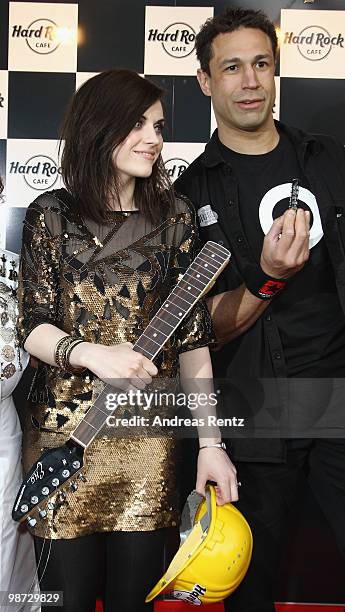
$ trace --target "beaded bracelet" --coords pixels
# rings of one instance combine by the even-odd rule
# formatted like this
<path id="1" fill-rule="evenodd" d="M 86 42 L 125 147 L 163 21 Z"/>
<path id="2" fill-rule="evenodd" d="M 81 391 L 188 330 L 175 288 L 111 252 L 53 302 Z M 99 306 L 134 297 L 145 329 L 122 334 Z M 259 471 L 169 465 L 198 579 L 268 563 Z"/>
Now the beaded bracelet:
<path id="1" fill-rule="evenodd" d="M 57 343 L 54 352 L 54 356 L 57 366 L 63 370 L 73 373 L 78 373 L 82 372 L 86 368 L 80 367 L 74 367 L 70 365 L 70 356 L 73 349 L 79 344 L 85 341 L 83 338 L 75 338 L 69 335 L 61 338 Z"/>
<path id="2" fill-rule="evenodd" d="M 71 336 L 67 335 L 63 337 L 57 342 L 57 343 L 54 350 L 54 359 L 57 365 L 60 369 L 64 369 L 64 358 L 63 360 L 64 352 L 64 348 L 66 344 L 69 344 L 70 339 L 71 341 Z"/>

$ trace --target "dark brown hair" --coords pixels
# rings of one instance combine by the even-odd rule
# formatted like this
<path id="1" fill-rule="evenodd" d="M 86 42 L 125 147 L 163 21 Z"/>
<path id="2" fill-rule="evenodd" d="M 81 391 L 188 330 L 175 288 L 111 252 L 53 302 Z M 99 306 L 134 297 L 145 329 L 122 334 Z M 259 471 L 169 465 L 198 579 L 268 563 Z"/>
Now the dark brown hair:
<path id="1" fill-rule="evenodd" d="M 278 42 L 274 25 L 262 11 L 238 8 L 228 8 L 220 14 L 207 20 L 196 37 L 196 53 L 202 70 L 210 75 L 209 63 L 212 58 L 212 43 L 217 34 L 233 32 L 241 28 L 252 28 L 261 30 L 270 38 L 274 57 L 276 57 Z"/>
<path id="2" fill-rule="evenodd" d="M 75 199 L 77 212 L 98 222 L 105 222 L 109 197 L 114 197 L 120 204 L 119 195 L 120 187 L 116 169 L 112 158 L 115 147 L 122 143 L 148 108 L 163 96 L 164 91 L 152 82 L 129 70 L 115 69 L 101 73 L 85 82 L 74 95 L 67 110 L 61 130 L 61 140 L 64 144 L 61 160 L 62 176 L 66 186 Z M 146 216 L 153 221 L 157 221 L 173 208 L 173 194 L 170 181 L 160 155 L 153 167 L 151 177 L 135 179 L 134 204 Z"/>

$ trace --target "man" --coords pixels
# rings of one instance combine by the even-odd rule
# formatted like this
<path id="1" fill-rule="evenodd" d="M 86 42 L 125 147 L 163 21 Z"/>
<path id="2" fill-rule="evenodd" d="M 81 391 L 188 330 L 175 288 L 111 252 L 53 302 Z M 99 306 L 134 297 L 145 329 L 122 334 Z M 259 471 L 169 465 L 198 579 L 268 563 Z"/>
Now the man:
<path id="1" fill-rule="evenodd" d="M 259 11 L 230 8 L 204 24 L 196 40 L 197 55 L 201 66 L 197 78 L 204 95 L 211 96 L 218 127 L 202 155 L 195 160 L 175 184 L 176 191 L 187 195 L 197 209 L 202 240 L 212 239 L 228 247 L 232 253 L 231 262 L 216 284 L 216 290 L 208 300 L 218 341 L 224 347 L 214 353 L 214 373 L 216 378 L 276 379 L 279 393 L 279 409 L 292 417 L 291 432 L 306 431 L 323 412 L 330 397 L 329 379 L 345 377 L 345 270 L 343 213 L 345 188 L 345 160 L 342 146 L 328 136 L 316 137 L 274 122 L 272 114 L 275 96 L 274 76 L 277 41 L 274 25 Z M 228 441 L 228 451 L 237 468 L 237 478 L 242 484 L 238 506 L 248 519 L 254 534 L 253 560 L 245 580 L 225 604 L 225 609 L 234 612 L 272 612 L 279 544 L 283 535 L 288 511 L 301 469 L 308 466 L 311 486 L 336 536 L 340 550 L 345 556 L 345 446 L 344 439 L 286 434 L 272 439 L 239 438 Z M 227 401 L 227 412 L 236 413 L 237 404 Z M 301 396 L 299 384 L 312 379 Z M 341 385 L 336 391 L 342 400 Z"/>

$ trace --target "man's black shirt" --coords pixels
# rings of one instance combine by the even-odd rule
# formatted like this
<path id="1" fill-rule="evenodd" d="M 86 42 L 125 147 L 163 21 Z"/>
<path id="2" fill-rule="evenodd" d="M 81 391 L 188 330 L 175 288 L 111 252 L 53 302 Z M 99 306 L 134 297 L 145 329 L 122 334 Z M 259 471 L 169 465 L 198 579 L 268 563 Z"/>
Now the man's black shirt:
<path id="1" fill-rule="evenodd" d="M 278 182 L 299 178 L 303 187 L 314 195 L 319 209 L 324 236 L 312 249 L 310 266 L 316 265 L 318 272 L 308 278 L 309 291 L 313 291 L 313 304 L 310 304 L 310 294 L 299 299 L 294 286 L 298 275 L 288 283 L 288 287 L 270 303 L 263 315 L 243 334 L 212 354 L 215 377 L 237 380 L 277 379 L 278 401 L 281 410 L 289 406 L 289 387 L 285 381 L 292 380 L 296 377 L 344 376 L 343 366 L 345 291 L 345 159 L 343 147 L 330 136 L 314 136 L 277 123 L 278 133 L 285 135 L 293 152 L 292 164 L 298 164 L 289 169 L 295 176 L 279 177 Z M 240 198 L 240 187 L 234 160 L 225 159 L 215 132 L 202 155 L 198 157 L 175 183 L 175 190 L 186 195 L 199 213 L 203 207 L 212 212 L 200 226 L 201 241 L 214 240 L 229 248 L 232 254 L 230 263 L 214 285 L 213 294 L 234 289 L 246 282 L 246 277 L 257 270 L 263 235 L 260 223 L 253 217 L 253 226 L 243 213 Z M 237 460 L 283 461 L 286 450 L 282 440 L 273 440 L 233 439 L 231 446 L 232 457 Z M 274 185 L 261 185 L 261 194 L 256 194 L 250 176 L 241 189 L 249 188 L 253 194 L 248 206 L 249 212 L 257 210 L 265 191 Z M 307 311 L 312 306 L 313 320 L 307 321 L 309 312 L 304 312 L 304 304 Z M 287 308 L 289 328 L 284 332 L 284 322 Z M 283 202 L 275 207 L 274 215 L 279 215 Z M 327 302 L 327 319 L 319 321 L 325 312 Z M 298 312 L 294 309 L 297 294 Z M 323 351 L 328 352 L 328 359 L 324 359 Z M 320 334 L 314 343 L 314 333 Z M 206 216 L 198 214 L 200 220 Z"/>
<path id="2" fill-rule="evenodd" d="M 251 257 L 259 264 L 265 234 L 272 224 L 273 219 L 283 214 L 288 207 L 292 180 L 297 177 L 299 186 L 298 206 L 311 212 L 311 242 L 309 259 L 305 266 L 289 283 L 288 290 L 284 291 L 272 301 L 272 314 L 275 318 L 282 344 L 287 373 L 288 376 L 325 377 L 345 376 L 345 318 L 341 308 L 337 292 L 334 275 L 331 271 L 331 264 L 323 236 L 322 225 L 315 196 L 312 192 L 299 164 L 293 145 L 286 135 L 282 131 L 278 144 L 271 152 L 261 155 L 247 155 L 237 153 L 226 147 L 218 139 L 218 145 L 225 162 L 230 164 L 236 176 L 240 217 L 248 243 Z"/>

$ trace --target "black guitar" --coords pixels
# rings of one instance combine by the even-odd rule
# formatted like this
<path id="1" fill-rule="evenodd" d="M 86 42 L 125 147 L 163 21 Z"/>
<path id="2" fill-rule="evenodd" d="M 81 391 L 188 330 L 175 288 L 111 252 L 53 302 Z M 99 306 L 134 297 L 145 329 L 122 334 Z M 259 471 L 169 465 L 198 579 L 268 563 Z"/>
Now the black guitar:
<path id="1" fill-rule="evenodd" d="M 99 400 L 113 388 L 101 382 L 98 397 L 64 445 L 44 452 L 25 477 L 17 495 L 11 515 L 15 521 L 27 520 L 30 526 L 34 527 L 39 519 L 45 518 L 47 514 L 46 508 L 53 509 L 58 501 L 50 499 L 58 492 L 59 502 L 65 500 L 67 484 L 72 492 L 78 488 L 77 479 L 85 480 L 82 474 L 84 452 L 104 425 L 107 419 L 115 410 L 104 410 L 104 404 Z M 230 259 L 230 252 L 219 244 L 209 241 L 202 249 L 134 345 L 133 349 L 153 361 L 167 340 L 171 336 L 194 305 L 211 287 Z"/>

